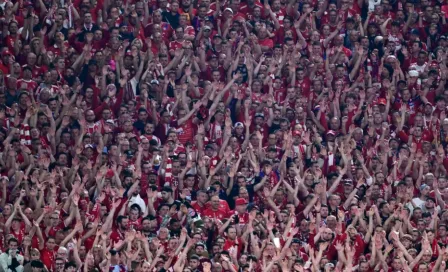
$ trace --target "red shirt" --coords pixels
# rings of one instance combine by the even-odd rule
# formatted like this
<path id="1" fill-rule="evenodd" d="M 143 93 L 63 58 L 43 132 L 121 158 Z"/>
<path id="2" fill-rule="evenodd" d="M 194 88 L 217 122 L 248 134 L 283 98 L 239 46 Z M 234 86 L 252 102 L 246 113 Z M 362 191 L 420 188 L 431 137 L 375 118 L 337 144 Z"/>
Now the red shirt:
<path id="1" fill-rule="evenodd" d="M 23 222 L 17 232 L 12 229 L 12 227 L 10 227 L 10 229 L 9 234 L 13 235 L 18 241 L 19 243 L 23 243 L 22 242 L 25 236 L 25 225 Z"/>
<path id="2" fill-rule="evenodd" d="M 230 213 L 230 209 L 228 204 L 227 201 L 220 199 L 219 208 L 220 209 L 221 209 L 227 213 Z M 207 209 L 211 209 L 211 205 L 209 201 L 207 204 L 206 202 L 206 207 Z"/>
<path id="3" fill-rule="evenodd" d="M 62 47 L 65 47 L 65 50 L 67 50 L 69 46 L 68 42 L 66 40 L 61 46 L 60 48 L 59 46 L 55 44 L 52 46 L 48 47 L 48 49 L 46 50 L 53 52 L 55 56 L 59 56 L 61 55 L 63 50 L 62 51 Z"/>
<path id="4" fill-rule="evenodd" d="M 275 16 L 278 21 L 280 25 L 283 25 L 283 21 L 286 14 L 287 13 L 283 10 L 285 9 L 282 9 L 278 10 L 280 11 L 274 12 Z"/>
<path id="5" fill-rule="evenodd" d="M 0 62 L 0 69 L 3 73 L 3 74 L 7 75 L 5 74 L 9 74 L 9 65 L 6 64 L 6 65 Z"/>
<path id="6" fill-rule="evenodd" d="M 194 28 L 191 26 L 186 26 L 184 30 L 185 35 L 194 36 L 195 36 L 196 33 L 195 32 Z"/>
<path id="7" fill-rule="evenodd" d="M 32 80 L 18 79 L 17 82 L 17 87 L 21 89 L 26 89 L 29 93 L 32 93 L 37 89 L 38 85 L 34 80 Z M 23 85 L 23 88 L 22 87 Z"/>
<path id="8" fill-rule="evenodd" d="M 141 228 L 142 219 L 141 217 L 136 220 L 134 221 L 129 220 L 129 224 L 131 227 L 132 228 L 136 230 L 140 230 Z"/>
<path id="9" fill-rule="evenodd" d="M 228 212 L 227 212 L 223 209 L 221 207 L 217 209 L 219 210 L 214 211 L 213 209 L 209 208 L 204 211 L 202 215 L 211 218 L 215 218 L 222 220 L 228 218 L 229 216 Z"/>
<path id="10" fill-rule="evenodd" d="M 236 238 L 235 240 L 226 239 L 226 240 L 223 246 L 223 250 L 229 250 L 231 248 L 236 246 L 236 247 L 238 251 L 238 255 L 240 254 L 242 250 L 242 246 L 243 244 L 240 238 Z"/>
<path id="11" fill-rule="evenodd" d="M 274 47 L 274 44 L 272 39 L 266 38 L 267 39 L 259 40 L 259 45 L 262 46 L 266 46 L 271 49 Z"/>
<path id="12" fill-rule="evenodd" d="M 237 215 L 238 217 L 238 224 L 244 225 L 248 223 L 249 221 L 249 213 L 247 212 L 243 212 L 245 213 L 240 214 L 236 211 L 232 211 L 231 210 L 230 215 Z"/>
<path id="13" fill-rule="evenodd" d="M 197 201 L 193 201 L 191 204 L 191 205 L 196 212 L 202 214 L 204 214 L 204 212 L 207 208 L 206 205 L 202 206 L 201 207 Z"/>
<path id="14" fill-rule="evenodd" d="M 282 87 L 278 89 L 274 89 L 274 97 L 275 101 L 279 104 L 283 101 L 285 100 L 286 96 L 286 89 Z"/>
<path id="15" fill-rule="evenodd" d="M 55 271 L 55 267 L 54 266 L 55 262 L 56 254 L 57 251 L 55 249 L 51 251 L 46 248 L 44 248 L 44 249 L 40 251 L 41 257 L 40 259 L 47 268 L 52 271 Z"/>
<path id="16" fill-rule="evenodd" d="M 264 12 L 264 8 L 262 4 L 258 2 L 255 2 L 253 7 L 250 7 L 246 4 L 240 5 L 239 12 L 246 15 L 253 15 L 253 12 L 255 7 L 259 7 L 261 10 L 262 15 Z"/>
<path id="17" fill-rule="evenodd" d="M 176 40 L 169 43 L 169 51 L 174 51 L 180 49 L 178 50 L 182 49 L 183 45 L 183 41 L 180 42 Z"/>
<path id="18" fill-rule="evenodd" d="M 196 125 L 193 122 L 191 118 L 185 122 L 176 129 L 177 134 L 179 142 L 183 144 L 184 145 L 188 142 L 193 142 L 194 134 Z"/>
<path id="19" fill-rule="evenodd" d="M 46 71 L 47 70 L 43 67 L 40 67 L 36 65 L 35 64 L 32 68 L 32 72 L 33 78 L 36 78 L 43 77 L 43 75 Z M 29 66 L 30 65 L 23 65 L 22 68 Z"/>
<path id="20" fill-rule="evenodd" d="M 124 233 L 123 233 L 117 229 L 115 228 L 110 235 L 110 239 L 115 243 L 116 243 L 120 240 L 124 240 L 125 238 L 125 237 Z"/>

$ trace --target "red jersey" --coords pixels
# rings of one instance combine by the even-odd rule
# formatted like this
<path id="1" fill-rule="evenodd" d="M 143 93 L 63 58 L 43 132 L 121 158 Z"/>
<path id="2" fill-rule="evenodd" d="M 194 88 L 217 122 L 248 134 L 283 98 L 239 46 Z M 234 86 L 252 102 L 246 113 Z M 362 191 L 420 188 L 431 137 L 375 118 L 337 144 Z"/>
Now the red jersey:
<path id="1" fill-rule="evenodd" d="M 220 207 L 215 211 L 211 208 L 206 209 L 203 213 L 202 215 L 211 218 L 215 218 L 215 217 L 220 220 L 222 220 L 228 218 L 229 216 L 228 212 L 227 212 L 223 209 Z"/>
<path id="2" fill-rule="evenodd" d="M 286 96 L 286 89 L 282 87 L 278 89 L 274 89 L 274 98 L 276 102 L 276 103 L 280 104 L 281 102 L 285 100 Z"/>
<path id="3" fill-rule="evenodd" d="M 180 42 L 176 40 L 175 41 L 171 41 L 169 44 L 169 51 L 174 51 L 182 49 L 183 45 L 183 41 Z"/>
<path id="4" fill-rule="evenodd" d="M 177 134 L 179 142 L 183 144 L 184 145 L 188 142 L 194 142 L 193 140 L 195 133 L 194 134 L 196 125 L 193 122 L 191 118 L 185 122 L 176 129 Z"/>
<path id="5" fill-rule="evenodd" d="M 207 208 L 207 206 L 206 205 L 202 206 L 201 207 L 197 201 L 193 201 L 191 204 L 191 205 L 196 212 L 201 214 L 205 213 L 204 212 Z"/>
<path id="6" fill-rule="evenodd" d="M 46 68 L 35 65 L 32 67 L 30 68 L 32 68 L 32 72 L 33 78 L 36 78 L 43 77 L 43 75 L 47 70 Z M 22 68 L 29 66 L 30 65 L 23 65 Z"/>
<path id="7" fill-rule="evenodd" d="M 26 89 L 29 93 L 33 93 L 35 91 L 38 86 L 38 84 L 33 80 L 18 79 L 17 82 L 17 87 L 21 89 Z"/>
<path id="8" fill-rule="evenodd" d="M 40 251 L 41 258 L 40 259 L 47 268 L 51 271 L 55 271 L 55 266 L 54 268 L 56 256 L 57 251 L 55 250 L 57 249 L 51 250 L 51 251 L 46 248 L 44 248 L 44 249 Z"/>
<path id="9" fill-rule="evenodd" d="M 124 240 L 125 238 L 124 232 L 123 234 L 120 230 L 119 230 L 115 228 L 111 233 L 110 235 L 110 239 L 115 243 L 116 243 L 120 240 Z"/>

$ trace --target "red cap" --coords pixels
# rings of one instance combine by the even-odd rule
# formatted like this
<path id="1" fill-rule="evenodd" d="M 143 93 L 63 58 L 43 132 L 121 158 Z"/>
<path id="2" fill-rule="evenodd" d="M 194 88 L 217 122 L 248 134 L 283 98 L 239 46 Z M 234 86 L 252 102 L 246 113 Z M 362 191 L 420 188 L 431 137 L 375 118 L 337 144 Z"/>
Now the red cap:
<path id="1" fill-rule="evenodd" d="M 2 57 L 5 56 L 9 55 L 7 56 L 13 56 L 13 54 L 8 50 L 2 52 Z"/>
<path id="2" fill-rule="evenodd" d="M 237 200 L 236 198 L 235 205 L 246 205 L 249 203 L 245 200 L 247 199 L 242 198 L 238 198 Z"/>
<path id="3" fill-rule="evenodd" d="M 114 174 L 113 170 L 109 169 L 110 170 L 107 170 L 105 177 L 109 179 L 113 177 L 114 175 Z"/>
<path id="4" fill-rule="evenodd" d="M 335 136 L 337 134 L 336 131 L 332 130 L 330 130 L 327 132 L 327 136 L 328 134 L 333 135 Z"/>
<path id="5" fill-rule="evenodd" d="M 387 103 L 386 99 L 384 98 L 379 98 L 378 100 L 378 104 L 382 105 L 386 105 Z"/>
<path id="6" fill-rule="evenodd" d="M 428 134 L 424 133 L 423 133 L 422 137 L 422 141 L 425 142 L 430 142 L 431 140 L 430 136 Z"/>

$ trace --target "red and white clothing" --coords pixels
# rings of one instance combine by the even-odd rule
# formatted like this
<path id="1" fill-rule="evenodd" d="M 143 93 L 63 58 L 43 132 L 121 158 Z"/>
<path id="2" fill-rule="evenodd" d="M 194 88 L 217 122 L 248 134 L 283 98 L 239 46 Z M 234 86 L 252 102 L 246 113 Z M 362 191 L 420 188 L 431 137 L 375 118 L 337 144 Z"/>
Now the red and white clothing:
<path id="1" fill-rule="evenodd" d="M 44 73 L 48 70 L 46 68 L 42 66 L 42 67 L 35 65 L 30 68 L 32 68 L 32 72 L 33 78 L 36 78 L 43 77 Z M 22 68 L 29 67 L 29 65 L 23 65 Z"/>
<path id="2" fill-rule="evenodd" d="M 59 93 L 60 91 L 59 86 L 55 85 L 47 86 L 45 86 L 41 84 L 36 90 L 35 93 L 35 97 L 38 97 L 42 91 L 43 89 L 47 89 L 50 93 L 51 97 L 52 96 Z"/>
<path id="3" fill-rule="evenodd" d="M 38 86 L 38 84 L 33 80 L 18 79 L 17 82 L 17 88 L 24 89 L 25 89 L 30 93 L 34 93 L 34 90 L 36 90 Z"/>
<path id="4" fill-rule="evenodd" d="M 183 42 L 185 41 L 180 41 L 174 40 L 176 41 L 171 41 L 169 44 L 169 49 L 170 53 L 171 51 L 175 52 L 174 51 L 182 49 L 183 45 Z"/>

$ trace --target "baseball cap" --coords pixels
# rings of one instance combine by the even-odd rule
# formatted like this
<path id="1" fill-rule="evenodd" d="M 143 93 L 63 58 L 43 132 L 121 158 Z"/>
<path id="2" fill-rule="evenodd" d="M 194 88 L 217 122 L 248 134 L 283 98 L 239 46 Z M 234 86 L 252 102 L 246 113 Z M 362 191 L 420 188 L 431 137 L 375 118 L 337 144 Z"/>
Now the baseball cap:
<path id="1" fill-rule="evenodd" d="M 431 139 L 429 135 L 427 134 L 423 134 L 422 138 L 422 142 L 431 142 Z"/>
<path id="2" fill-rule="evenodd" d="M 226 11 L 230 11 L 233 15 L 233 10 L 231 8 L 227 8 L 223 11 L 225 12 Z"/>
<path id="3" fill-rule="evenodd" d="M 379 98 L 378 100 L 378 104 L 382 105 L 386 105 L 387 103 L 386 99 L 384 98 Z"/>
<path id="4" fill-rule="evenodd" d="M 8 56 L 13 56 L 13 54 L 8 50 L 4 50 L 6 51 L 3 51 L 1 55 L 3 56 L 1 57 Z"/>
<path id="5" fill-rule="evenodd" d="M 240 127 L 244 127 L 243 123 L 239 122 L 236 122 L 234 126 L 235 128 Z"/>
<path id="6" fill-rule="evenodd" d="M 242 198 L 238 198 L 237 200 L 236 198 L 235 205 L 239 206 L 237 205 L 247 205 L 248 203 L 246 199 Z"/>
<path id="7" fill-rule="evenodd" d="M 419 35 L 419 30 L 417 29 L 412 29 L 410 32 L 411 36 L 412 34 L 415 35 Z"/>
<path id="8" fill-rule="evenodd" d="M 429 187 L 427 184 L 422 184 L 420 187 L 420 191 L 422 191 L 426 188 Z"/>

